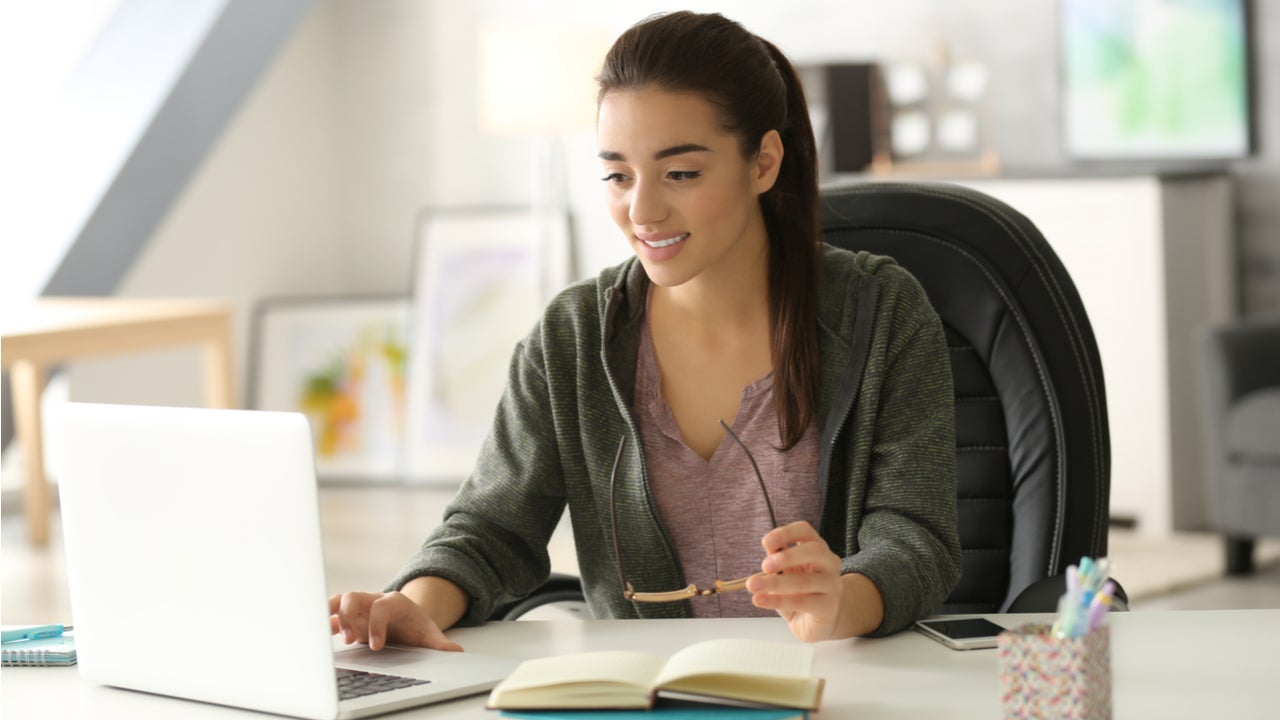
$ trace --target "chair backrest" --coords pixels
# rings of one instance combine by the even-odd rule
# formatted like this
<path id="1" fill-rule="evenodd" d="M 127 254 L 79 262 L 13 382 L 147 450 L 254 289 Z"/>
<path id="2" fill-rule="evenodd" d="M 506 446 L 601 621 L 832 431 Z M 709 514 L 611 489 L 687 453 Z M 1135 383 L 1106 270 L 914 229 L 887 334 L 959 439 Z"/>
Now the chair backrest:
<path id="1" fill-rule="evenodd" d="M 862 183 L 823 189 L 822 220 L 824 240 L 833 246 L 891 256 L 921 282 L 945 327 L 955 387 L 959 528 L 963 557 L 961 578 L 941 612 L 992 612 L 1005 610 L 1026 586 L 1062 572 L 1082 556 L 1101 557 L 1106 555 L 1109 502 L 1110 454 L 1104 383 L 1095 338 L 1077 291 L 1060 260 L 1033 224 L 1006 204 L 972 189 L 946 184 Z"/>

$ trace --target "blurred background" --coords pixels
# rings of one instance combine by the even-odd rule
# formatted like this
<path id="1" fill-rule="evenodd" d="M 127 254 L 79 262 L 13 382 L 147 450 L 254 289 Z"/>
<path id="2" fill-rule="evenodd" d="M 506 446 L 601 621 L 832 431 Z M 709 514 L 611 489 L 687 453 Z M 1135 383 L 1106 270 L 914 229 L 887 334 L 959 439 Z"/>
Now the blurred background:
<path id="1" fill-rule="evenodd" d="M 1111 414 L 1115 527 L 1180 553 L 1212 558 L 1202 576 L 1222 572 L 1219 548 L 1188 551 L 1187 538 L 1206 537 L 1199 339 L 1210 327 L 1280 313 L 1280 4 L 1265 0 L 976 0 L 659 2 L 374 0 L 54 0 L 0 5 L 0 60 L 5 100 L 0 125 L 0 315 L 6 328 L 24 328 L 38 297 L 215 300 L 230 318 L 226 403 L 236 407 L 302 410 L 312 416 L 330 506 L 352 509 L 340 524 L 350 541 L 373 518 L 400 517 L 404 537 L 377 547 L 387 562 L 343 581 L 376 585 L 438 520 L 438 506 L 461 480 L 500 387 L 506 356 L 553 291 L 628 256 L 602 206 L 594 137 L 592 76 L 611 39 L 647 14 L 674 9 L 722 12 L 778 45 L 802 69 L 822 149 L 824 182 L 897 179 L 960 181 L 1009 200 L 1039 225 L 1076 278 L 1100 339 Z M 44 399 L 176 405 L 211 405 L 206 350 L 176 343 L 142 352 L 91 353 L 49 365 L 39 376 Z M 9 554 L 27 543 L 23 512 L 27 472 L 6 371 L 3 434 L 4 612 L 30 577 L 51 577 L 50 603 L 58 597 L 56 558 Z M 49 480 L 56 481 L 56 433 L 43 434 Z M 1134 270 L 1134 286 L 1096 269 L 1111 264 Z M 416 490 L 425 504 L 411 511 L 391 493 Z"/>

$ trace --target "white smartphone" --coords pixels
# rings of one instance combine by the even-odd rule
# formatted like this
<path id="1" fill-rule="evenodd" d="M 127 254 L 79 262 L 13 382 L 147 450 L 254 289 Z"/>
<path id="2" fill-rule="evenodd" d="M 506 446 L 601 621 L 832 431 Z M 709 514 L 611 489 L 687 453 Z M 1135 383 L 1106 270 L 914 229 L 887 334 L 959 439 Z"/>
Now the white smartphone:
<path id="1" fill-rule="evenodd" d="M 997 635 L 1006 629 L 984 618 L 965 618 L 946 620 L 920 620 L 915 623 L 915 628 L 920 632 L 956 650 L 967 650 L 997 647 Z"/>

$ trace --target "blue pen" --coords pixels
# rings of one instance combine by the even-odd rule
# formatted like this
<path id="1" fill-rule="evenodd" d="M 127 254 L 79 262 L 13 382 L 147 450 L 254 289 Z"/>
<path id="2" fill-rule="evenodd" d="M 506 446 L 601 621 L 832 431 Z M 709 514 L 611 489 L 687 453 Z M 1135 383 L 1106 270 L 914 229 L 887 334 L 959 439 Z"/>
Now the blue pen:
<path id="1" fill-rule="evenodd" d="M 66 630 L 70 630 L 72 626 L 65 626 L 58 624 L 53 625 L 31 626 L 0 631 L 0 643 L 5 643 L 61 637 Z"/>
<path id="2" fill-rule="evenodd" d="M 1087 581 L 1092 575 L 1094 568 L 1094 560 L 1087 556 L 1083 556 L 1080 561 L 1079 566 L 1080 577 L 1082 581 Z"/>

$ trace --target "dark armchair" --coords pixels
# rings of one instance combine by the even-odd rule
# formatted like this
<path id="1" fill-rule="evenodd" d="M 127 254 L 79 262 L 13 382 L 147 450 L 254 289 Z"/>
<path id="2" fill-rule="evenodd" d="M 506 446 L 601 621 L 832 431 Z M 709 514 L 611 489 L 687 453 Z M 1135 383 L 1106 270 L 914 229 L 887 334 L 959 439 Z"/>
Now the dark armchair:
<path id="1" fill-rule="evenodd" d="M 1280 536 L 1280 316 L 1247 320 L 1208 331 L 1204 347 L 1206 469 L 1205 484 L 1209 526 L 1226 537 L 1226 566 L 1228 574 L 1248 574 L 1254 570 L 1253 550 L 1256 536 Z"/>
<path id="2" fill-rule="evenodd" d="M 1085 556 L 1106 556 L 1110 489 L 1110 456 L 1106 401 L 1100 358 L 1089 320 L 1071 278 L 1043 236 L 1025 217 L 1003 203 L 972 189 L 942 184 L 865 183 L 823 189 L 822 237 L 833 246 L 891 256 L 918 278 L 942 320 L 947 337 L 955 391 L 959 529 L 963 556 L 961 578 L 940 613 L 1054 612 L 1065 587 L 1065 569 Z M 1122 588 L 1117 593 L 1116 609 L 1128 608 Z M 563 590 L 563 577 L 551 581 Z"/>

